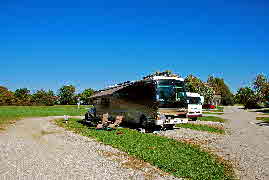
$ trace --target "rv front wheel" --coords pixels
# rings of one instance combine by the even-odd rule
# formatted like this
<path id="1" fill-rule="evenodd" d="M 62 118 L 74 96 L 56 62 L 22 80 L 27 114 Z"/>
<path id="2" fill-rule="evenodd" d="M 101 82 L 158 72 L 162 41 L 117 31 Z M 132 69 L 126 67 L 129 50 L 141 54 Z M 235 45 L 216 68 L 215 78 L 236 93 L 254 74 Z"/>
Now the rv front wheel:
<path id="1" fill-rule="evenodd" d="M 175 125 L 173 124 L 169 124 L 164 126 L 166 130 L 173 130 Z"/>

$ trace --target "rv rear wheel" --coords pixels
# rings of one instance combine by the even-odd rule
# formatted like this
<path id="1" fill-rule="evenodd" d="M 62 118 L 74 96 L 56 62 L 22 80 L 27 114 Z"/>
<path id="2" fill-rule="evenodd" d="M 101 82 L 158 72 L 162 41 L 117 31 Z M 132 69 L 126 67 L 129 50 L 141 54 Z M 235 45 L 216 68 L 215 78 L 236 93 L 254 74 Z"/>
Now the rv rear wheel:
<path id="1" fill-rule="evenodd" d="M 143 127 L 146 127 L 147 125 L 147 117 L 144 115 L 143 114 L 140 118 L 140 122 L 139 125 Z"/>
<path id="2" fill-rule="evenodd" d="M 87 112 L 85 115 L 85 120 L 88 120 L 88 116 L 89 117 Z"/>

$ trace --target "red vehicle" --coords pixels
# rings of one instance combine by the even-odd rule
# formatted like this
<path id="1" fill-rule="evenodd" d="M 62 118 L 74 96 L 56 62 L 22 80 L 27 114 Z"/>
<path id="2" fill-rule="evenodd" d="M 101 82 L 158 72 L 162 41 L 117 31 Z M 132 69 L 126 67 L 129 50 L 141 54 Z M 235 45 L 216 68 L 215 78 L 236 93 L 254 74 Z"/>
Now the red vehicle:
<path id="1" fill-rule="evenodd" d="M 205 104 L 201 107 L 204 109 L 215 109 L 217 107 L 214 105 L 209 104 Z"/>

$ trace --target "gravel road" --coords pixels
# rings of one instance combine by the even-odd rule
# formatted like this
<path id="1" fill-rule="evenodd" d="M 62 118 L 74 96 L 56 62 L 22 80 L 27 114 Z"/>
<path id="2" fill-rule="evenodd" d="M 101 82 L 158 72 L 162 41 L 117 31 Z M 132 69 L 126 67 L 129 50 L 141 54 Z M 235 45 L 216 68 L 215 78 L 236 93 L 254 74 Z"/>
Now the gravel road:
<path id="1" fill-rule="evenodd" d="M 55 125 L 52 120 L 60 117 L 47 117 L 43 118 L 29 118 L 18 121 L 16 124 L 12 125 L 5 131 L 0 133 L 0 179 L 86 179 L 134 179 L 177 179 L 163 172 L 149 164 L 128 156 L 122 152 L 109 146 L 104 145 L 89 138 L 81 136 L 65 130 Z"/>
<path id="2" fill-rule="evenodd" d="M 164 131 L 159 134 L 177 139 L 178 139 L 196 143 L 200 145 L 206 149 L 210 150 L 219 155 L 223 157 L 227 160 L 231 160 L 236 168 L 236 172 L 239 178 L 245 180 L 269 180 L 269 123 L 262 123 L 256 120 L 256 112 L 249 112 L 244 110 L 240 107 L 230 106 L 232 107 L 225 107 L 224 112 L 226 113 L 223 115 L 212 115 L 214 116 L 218 116 L 228 120 L 224 125 L 227 131 L 226 135 L 211 134 L 211 133 L 195 131 L 193 130 L 180 128 L 173 131 Z M 210 116 L 210 113 L 205 115 Z M 208 123 L 207 121 L 202 123 Z"/>
<path id="3" fill-rule="evenodd" d="M 248 112 L 240 107 L 232 107 L 225 107 L 224 112 L 225 110 L 224 118 L 229 120 L 225 126 L 229 129 L 231 135 L 224 138 L 220 141 L 216 143 L 219 148 L 223 150 L 223 154 L 229 154 L 231 159 L 235 160 L 238 164 L 238 168 L 240 172 L 241 179 L 258 179 L 269 180 L 269 124 L 261 124 L 261 121 L 256 121 L 256 112 Z"/>

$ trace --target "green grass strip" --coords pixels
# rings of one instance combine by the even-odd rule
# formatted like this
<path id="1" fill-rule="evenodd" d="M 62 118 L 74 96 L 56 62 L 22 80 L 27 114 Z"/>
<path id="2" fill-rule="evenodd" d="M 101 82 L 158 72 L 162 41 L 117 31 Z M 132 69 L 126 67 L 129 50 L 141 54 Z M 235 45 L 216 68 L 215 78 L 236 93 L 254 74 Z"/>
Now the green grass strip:
<path id="1" fill-rule="evenodd" d="M 214 133 L 224 134 L 225 133 L 224 129 L 223 129 L 219 127 L 207 125 L 197 124 L 187 123 L 183 123 L 185 124 L 178 124 L 177 127 L 186 128 L 195 130 L 200 131 L 205 131 L 209 132 Z"/>
<path id="2" fill-rule="evenodd" d="M 261 120 L 265 122 L 269 122 L 269 117 L 256 117 L 257 120 Z"/>
<path id="3" fill-rule="evenodd" d="M 223 115 L 225 113 L 212 112 L 203 112 L 203 114 L 210 114 Z"/>
<path id="4" fill-rule="evenodd" d="M 129 154 L 145 161 L 177 177 L 181 177 L 189 179 L 200 179 L 198 180 L 212 179 L 216 180 L 221 179 L 233 179 L 233 169 L 223 161 L 222 161 L 212 154 L 201 150 L 198 146 L 196 146 L 181 142 L 168 138 L 152 134 L 141 133 L 137 131 L 124 128 L 117 129 L 112 131 L 96 130 L 93 128 L 88 127 L 80 123 L 79 120 L 74 119 L 70 119 L 66 125 L 62 120 L 58 120 L 55 122 L 59 125 L 82 135 L 95 138 L 96 140 L 119 149 Z"/>
<path id="5" fill-rule="evenodd" d="M 213 112 L 224 112 L 224 107 L 221 106 L 217 106 L 216 109 L 207 109 L 208 111 Z"/>
<path id="6" fill-rule="evenodd" d="M 26 117 L 36 117 L 57 116 L 68 115 L 73 116 L 80 115 L 84 115 L 87 110 L 86 108 L 92 107 L 90 106 L 83 106 L 85 105 L 80 106 L 79 110 L 76 105 L 56 105 L 54 106 L 0 106 L 0 125 L 7 124 L 15 120 Z"/>
<path id="7" fill-rule="evenodd" d="M 198 120 L 202 121 L 206 121 L 219 122 L 224 123 L 226 120 L 222 118 L 214 116 L 205 116 L 201 117 L 198 117 Z"/>

